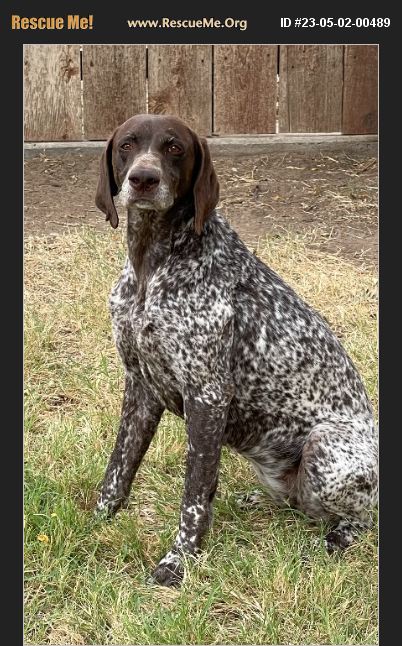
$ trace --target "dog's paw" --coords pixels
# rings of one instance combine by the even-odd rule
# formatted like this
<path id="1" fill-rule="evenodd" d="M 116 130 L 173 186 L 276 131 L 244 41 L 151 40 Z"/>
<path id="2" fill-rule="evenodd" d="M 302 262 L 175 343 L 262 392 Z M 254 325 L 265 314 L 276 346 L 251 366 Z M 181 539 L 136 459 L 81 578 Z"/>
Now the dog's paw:
<path id="1" fill-rule="evenodd" d="M 95 506 L 94 511 L 95 516 L 101 519 L 109 519 L 113 517 L 120 509 L 126 507 L 126 502 L 120 499 L 106 498 L 101 494 L 98 499 Z"/>
<path id="2" fill-rule="evenodd" d="M 93 509 L 93 514 L 96 519 L 101 520 L 107 520 L 111 518 L 114 514 L 111 508 L 100 500 L 98 500 L 98 501 Z"/>
<path id="3" fill-rule="evenodd" d="M 235 499 L 240 509 L 244 509 L 261 508 L 265 506 L 267 501 L 266 497 L 262 491 L 258 490 L 253 490 L 253 491 L 240 494 Z"/>
<path id="4" fill-rule="evenodd" d="M 333 530 L 327 534 L 324 540 L 324 544 L 326 549 L 329 554 L 341 554 L 344 550 L 350 546 L 353 541 L 353 537 L 349 534 L 341 531 Z"/>
<path id="5" fill-rule="evenodd" d="M 159 563 L 149 579 L 149 583 L 154 583 L 168 587 L 178 587 L 182 582 L 184 575 L 184 568 L 179 555 L 172 552 L 169 552 Z"/>

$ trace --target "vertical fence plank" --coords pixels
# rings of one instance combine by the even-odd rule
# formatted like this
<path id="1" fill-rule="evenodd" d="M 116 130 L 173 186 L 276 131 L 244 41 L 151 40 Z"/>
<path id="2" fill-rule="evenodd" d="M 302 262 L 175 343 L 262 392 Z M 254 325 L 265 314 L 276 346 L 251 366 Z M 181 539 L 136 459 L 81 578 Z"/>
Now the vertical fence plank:
<path id="1" fill-rule="evenodd" d="M 214 49 L 214 131 L 219 134 L 266 133 L 275 133 L 277 89 L 277 68 L 278 46 L 266 45 L 216 45 Z"/>
<path id="2" fill-rule="evenodd" d="M 80 45 L 24 45 L 24 135 L 26 140 L 34 141 L 82 140 L 82 135 L 81 121 L 82 117 L 81 99 L 80 56 Z"/>
<path id="3" fill-rule="evenodd" d="M 343 49 L 343 45 L 289 45 L 291 46 L 280 46 L 279 132 L 341 132 L 342 119 Z"/>
<path id="4" fill-rule="evenodd" d="M 146 45 L 83 45 L 83 91 L 84 125 L 85 138 L 95 140 L 107 138 L 116 127 L 135 114 L 146 112 Z"/>
<path id="5" fill-rule="evenodd" d="M 279 132 L 290 132 L 289 113 L 288 88 L 288 76 L 287 72 L 288 62 L 288 46 L 281 45 L 279 48 L 279 75 L 278 98 L 278 126 Z"/>
<path id="6" fill-rule="evenodd" d="M 180 117 L 191 127 L 203 135 L 210 135 L 212 131 L 212 45 L 151 45 L 148 50 L 149 112 L 174 115 Z"/>
<path id="7" fill-rule="evenodd" d="M 342 134 L 376 134 L 378 129 L 378 45 L 346 45 L 344 59 L 344 80 Z"/>

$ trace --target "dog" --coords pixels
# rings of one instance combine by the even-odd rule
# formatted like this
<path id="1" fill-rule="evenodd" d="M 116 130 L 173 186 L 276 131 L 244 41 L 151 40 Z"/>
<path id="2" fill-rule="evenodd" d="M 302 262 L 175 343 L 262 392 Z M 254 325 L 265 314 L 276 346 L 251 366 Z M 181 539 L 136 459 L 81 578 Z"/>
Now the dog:
<path id="1" fill-rule="evenodd" d="M 325 538 L 328 552 L 349 547 L 360 531 L 370 527 L 377 498 L 377 434 L 372 407 L 358 372 L 326 321 L 297 295 L 274 271 L 249 251 L 222 216 L 216 212 L 220 189 L 207 143 L 177 117 L 147 114 L 131 117 L 114 131 L 103 152 L 95 202 L 113 228 L 119 226 L 114 197 L 127 209 L 127 258 L 121 275 L 109 298 L 115 342 L 125 368 L 125 385 L 120 426 L 97 503 L 97 512 L 113 514 L 126 502 L 135 475 L 166 409 L 185 420 L 188 440 L 186 470 L 179 529 L 172 547 L 152 573 L 153 581 L 166 586 L 179 585 L 184 575 L 183 557 L 200 553 L 202 539 L 211 522 L 222 445 L 227 445 L 249 460 L 275 503 L 291 505 L 313 519 L 327 521 L 330 529 Z"/>

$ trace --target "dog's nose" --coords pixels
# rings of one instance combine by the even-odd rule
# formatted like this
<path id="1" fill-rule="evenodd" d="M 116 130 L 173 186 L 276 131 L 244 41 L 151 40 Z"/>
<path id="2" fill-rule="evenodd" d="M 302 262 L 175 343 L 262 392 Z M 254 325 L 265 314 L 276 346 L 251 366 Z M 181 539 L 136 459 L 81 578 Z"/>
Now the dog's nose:
<path id="1" fill-rule="evenodd" d="M 157 170 L 149 169 L 144 169 L 138 168 L 133 170 L 128 179 L 133 186 L 137 191 L 149 191 L 155 189 L 159 185 L 160 181 L 160 175 Z"/>

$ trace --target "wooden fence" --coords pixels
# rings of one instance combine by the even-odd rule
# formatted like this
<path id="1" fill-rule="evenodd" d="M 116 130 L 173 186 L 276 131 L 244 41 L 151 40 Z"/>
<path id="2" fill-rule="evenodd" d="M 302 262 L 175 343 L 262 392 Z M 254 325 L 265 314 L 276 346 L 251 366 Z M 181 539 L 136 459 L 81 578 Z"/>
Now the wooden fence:
<path id="1" fill-rule="evenodd" d="M 205 135 L 251 134 L 312 132 L 319 133 L 340 132 L 346 134 L 377 133 L 377 118 L 378 52 L 375 45 L 84 45 L 26 45 L 24 51 L 25 141 L 102 140 L 107 138 L 116 126 L 134 114 L 145 112 L 175 114 L 183 119 L 198 132 Z"/>

